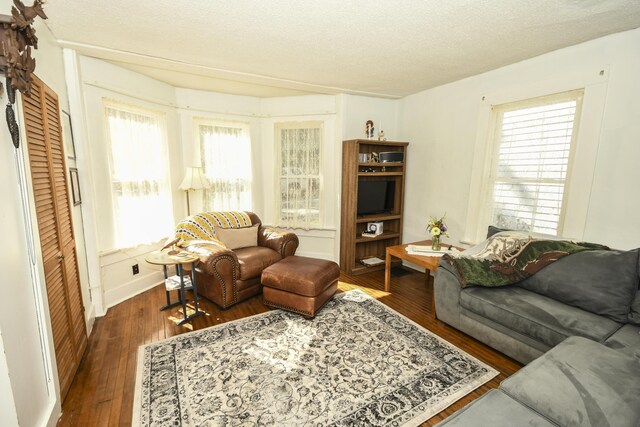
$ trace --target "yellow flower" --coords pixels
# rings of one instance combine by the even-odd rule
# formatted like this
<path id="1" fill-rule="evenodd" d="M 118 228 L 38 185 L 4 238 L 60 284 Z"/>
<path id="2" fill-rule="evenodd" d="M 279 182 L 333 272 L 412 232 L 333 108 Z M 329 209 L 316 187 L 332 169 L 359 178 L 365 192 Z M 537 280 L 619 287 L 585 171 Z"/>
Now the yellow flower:
<path id="1" fill-rule="evenodd" d="M 438 227 L 433 226 L 431 230 L 431 235 L 434 236 L 439 236 L 441 233 L 441 229 Z"/>

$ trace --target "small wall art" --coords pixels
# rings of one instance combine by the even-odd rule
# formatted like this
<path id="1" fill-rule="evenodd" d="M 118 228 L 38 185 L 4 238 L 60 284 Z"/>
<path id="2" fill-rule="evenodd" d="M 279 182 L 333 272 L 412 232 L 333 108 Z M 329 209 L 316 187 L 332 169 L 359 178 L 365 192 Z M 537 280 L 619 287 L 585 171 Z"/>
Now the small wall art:
<path id="1" fill-rule="evenodd" d="M 82 203 L 79 183 L 78 168 L 69 168 L 72 196 L 73 205 L 76 206 L 80 205 Z"/>

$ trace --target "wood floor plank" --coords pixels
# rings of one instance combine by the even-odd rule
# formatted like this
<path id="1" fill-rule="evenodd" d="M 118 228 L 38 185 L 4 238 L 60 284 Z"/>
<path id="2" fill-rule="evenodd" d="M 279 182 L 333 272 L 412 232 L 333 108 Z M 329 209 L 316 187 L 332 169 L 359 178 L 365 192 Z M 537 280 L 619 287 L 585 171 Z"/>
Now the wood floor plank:
<path id="1" fill-rule="evenodd" d="M 257 296 L 223 311 L 207 300 L 201 299 L 201 309 L 207 313 L 184 325 L 178 326 L 173 320 L 181 317 L 181 308 L 176 307 L 163 311 L 158 309 L 167 303 L 163 287 L 159 285 L 110 309 L 106 316 L 96 319 L 85 355 L 63 405 L 63 413 L 59 421 L 59 426 L 131 426 L 138 346 L 267 311 L 267 307 L 262 304 L 261 296 Z M 358 288 L 463 350 L 498 370 L 501 374 L 422 424 L 430 427 L 498 385 L 502 380 L 516 372 L 522 365 L 466 335 L 432 318 L 431 303 L 433 296 L 432 282 L 427 286 L 424 274 L 415 272 L 392 277 L 391 293 L 384 292 L 384 271 L 378 271 L 358 276 L 340 275 L 339 292 Z"/>

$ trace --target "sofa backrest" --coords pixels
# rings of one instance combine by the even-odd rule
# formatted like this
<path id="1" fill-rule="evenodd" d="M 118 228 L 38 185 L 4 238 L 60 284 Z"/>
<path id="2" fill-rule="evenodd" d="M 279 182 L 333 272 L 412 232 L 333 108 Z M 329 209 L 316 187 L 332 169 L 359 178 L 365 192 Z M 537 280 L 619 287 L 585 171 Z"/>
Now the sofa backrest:
<path id="1" fill-rule="evenodd" d="M 596 250 L 580 252 L 564 257 L 545 267 L 532 276 L 520 282 L 518 286 L 564 303 L 573 306 L 607 317 L 619 323 L 626 323 L 630 321 L 629 315 L 638 291 L 639 282 L 638 267 L 639 249 L 629 251 L 609 250 Z"/>
<path id="2" fill-rule="evenodd" d="M 179 222 L 176 226 L 175 233 L 175 238 L 179 238 L 185 241 L 194 240 L 202 240 L 219 241 L 215 231 L 216 227 L 221 228 L 240 228 L 249 227 L 256 224 L 260 224 L 260 219 L 255 213 L 251 212 L 225 211 L 219 211 L 217 212 L 202 212 L 188 217 Z"/>

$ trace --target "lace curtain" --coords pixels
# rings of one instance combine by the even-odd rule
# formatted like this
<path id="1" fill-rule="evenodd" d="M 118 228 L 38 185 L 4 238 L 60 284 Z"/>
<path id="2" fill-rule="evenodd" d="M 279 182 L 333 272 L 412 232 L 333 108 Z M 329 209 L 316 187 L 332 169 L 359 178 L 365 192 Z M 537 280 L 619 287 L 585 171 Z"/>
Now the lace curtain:
<path id="1" fill-rule="evenodd" d="M 200 125 L 200 150 L 205 174 L 212 186 L 208 189 L 203 190 L 203 206 L 205 211 L 244 210 L 252 210 L 251 186 L 252 178 L 251 145 L 248 127 L 234 127 L 219 125 Z"/>
<path id="2" fill-rule="evenodd" d="M 151 243 L 169 235 L 172 231 L 173 217 L 173 208 L 168 177 L 167 149 L 159 116 L 151 112 L 135 112 L 127 107 L 104 106 L 111 152 L 111 173 L 116 247 L 122 248 Z"/>
<path id="3" fill-rule="evenodd" d="M 280 163 L 279 178 L 279 225 L 295 228 L 309 229 L 320 225 L 320 193 L 321 183 L 320 168 L 321 138 L 322 132 L 321 123 L 303 126 L 288 126 L 284 124 L 278 127 Z"/>

